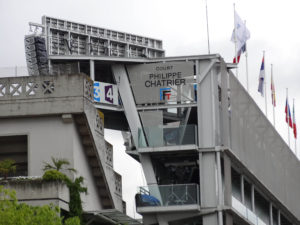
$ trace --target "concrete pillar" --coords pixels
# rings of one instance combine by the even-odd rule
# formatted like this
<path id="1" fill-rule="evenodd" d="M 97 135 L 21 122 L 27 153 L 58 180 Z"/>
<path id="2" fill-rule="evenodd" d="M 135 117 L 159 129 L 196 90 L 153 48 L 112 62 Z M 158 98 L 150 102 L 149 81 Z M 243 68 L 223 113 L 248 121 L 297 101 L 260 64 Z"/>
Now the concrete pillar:
<path id="1" fill-rule="evenodd" d="M 168 225 L 169 224 L 164 218 L 159 215 L 157 216 L 158 224 L 161 225 Z"/>
<path id="2" fill-rule="evenodd" d="M 251 198 L 252 210 L 255 214 L 255 189 L 253 183 L 251 186 Z"/>
<path id="3" fill-rule="evenodd" d="M 217 199 L 218 194 L 217 183 L 216 184 L 217 179 L 216 168 L 216 153 L 214 152 L 206 152 L 201 154 L 200 154 L 199 158 L 200 166 L 200 172 L 201 194 L 201 206 L 204 207 L 217 207 L 218 203 L 218 197 Z M 203 217 L 203 225 L 210 225 L 214 224 L 215 225 L 219 224 L 218 219 L 218 212 L 216 212 L 211 214 L 205 215 Z"/>
<path id="4" fill-rule="evenodd" d="M 95 69 L 94 60 L 90 60 L 90 77 L 94 82 L 95 80 Z"/>
<path id="5" fill-rule="evenodd" d="M 215 171 L 216 171 L 216 156 L 215 152 L 204 152 L 206 153 L 202 153 L 202 155 L 200 165 L 200 180 L 202 189 L 201 190 L 202 194 L 201 195 L 202 197 L 201 202 L 203 207 L 217 207 L 218 201 L 217 203 L 217 198 L 218 194 L 216 189 L 217 186 L 216 181 L 217 179 Z"/>
<path id="6" fill-rule="evenodd" d="M 232 186 L 231 169 L 231 161 L 227 154 L 224 154 L 224 158 L 223 156 L 224 162 L 224 204 L 227 206 L 232 206 Z"/>
<path id="7" fill-rule="evenodd" d="M 203 225 L 216 225 L 220 224 L 218 222 L 218 213 L 211 213 L 213 214 L 204 215 L 203 218 Z"/>
<path id="8" fill-rule="evenodd" d="M 225 225 L 233 225 L 233 219 L 231 214 L 227 213 L 225 215 Z"/>
<path id="9" fill-rule="evenodd" d="M 270 225 L 273 225 L 273 209 L 272 211 L 273 207 L 273 206 L 271 202 L 270 203 L 269 207 L 270 207 L 269 211 L 270 209 L 269 213 L 270 221 Z"/>
<path id="10" fill-rule="evenodd" d="M 241 175 L 241 195 L 242 203 L 245 204 L 245 200 L 244 189 L 244 175 Z"/>

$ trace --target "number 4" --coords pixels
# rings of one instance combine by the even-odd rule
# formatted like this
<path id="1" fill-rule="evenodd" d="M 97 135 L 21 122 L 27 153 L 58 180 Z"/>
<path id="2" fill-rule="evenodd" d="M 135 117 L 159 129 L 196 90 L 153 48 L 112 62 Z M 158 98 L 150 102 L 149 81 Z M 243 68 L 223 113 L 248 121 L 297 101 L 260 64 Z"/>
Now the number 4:
<path id="1" fill-rule="evenodd" d="M 113 87 L 112 85 L 108 85 L 106 86 L 105 87 L 105 100 L 112 104 L 113 104 Z"/>

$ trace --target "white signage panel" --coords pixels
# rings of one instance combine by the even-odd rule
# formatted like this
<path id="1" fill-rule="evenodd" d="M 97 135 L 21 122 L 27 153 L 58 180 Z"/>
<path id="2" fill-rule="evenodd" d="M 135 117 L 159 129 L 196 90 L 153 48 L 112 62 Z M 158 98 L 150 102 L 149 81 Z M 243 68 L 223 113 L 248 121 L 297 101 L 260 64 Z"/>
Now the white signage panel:
<path id="1" fill-rule="evenodd" d="M 129 65 L 127 67 L 133 93 L 137 104 L 160 103 L 165 103 L 188 102 L 194 101 L 194 96 L 193 77 L 194 73 L 193 66 L 194 66 L 193 62 L 168 62 L 166 63 L 153 63 L 149 64 Z"/>

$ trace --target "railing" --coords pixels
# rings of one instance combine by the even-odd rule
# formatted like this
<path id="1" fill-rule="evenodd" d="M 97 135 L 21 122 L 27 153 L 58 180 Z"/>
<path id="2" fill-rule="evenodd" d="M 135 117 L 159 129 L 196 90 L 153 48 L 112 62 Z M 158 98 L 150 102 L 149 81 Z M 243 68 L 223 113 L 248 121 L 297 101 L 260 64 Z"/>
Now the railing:
<path id="1" fill-rule="evenodd" d="M 246 219 L 250 222 L 255 225 L 266 225 L 266 223 L 259 218 L 256 214 L 246 207 L 246 206 L 233 196 L 232 197 L 232 207 Z"/>
<path id="2" fill-rule="evenodd" d="M 176 206 L 191 205 L 195 205 L 195 204 L 199 205 L 199 186 L 196 184 L 179 184 L 177 185 L 153 185 L 141 187 L 139 192 L 136 196 L 136 203 L 137 207 L 161 206 Z"/>
<path id="3" fill-rule="evenodd" d="M 182 145 L 196 145 L 197 143 L 197 126 L 195 125 L 186 125 L 184 126 L 180 126 L 174 127 L 166 126 L 144 127 L 143 129 L 139 129 L 138 134 L 139 146 L 140 148 L 151 147 L 175 146 Z"/>
<path id="4" fill-rule="evenodd" d="M 0 100 L 25 99 L 36 99 L 52 97 L 76 97 L 82 95 L 91 101 L 93 101 L 93 83 L 88 77 L 80 75 L 74 75 L 70 76 L 33 76 L 0 78 Z"/>

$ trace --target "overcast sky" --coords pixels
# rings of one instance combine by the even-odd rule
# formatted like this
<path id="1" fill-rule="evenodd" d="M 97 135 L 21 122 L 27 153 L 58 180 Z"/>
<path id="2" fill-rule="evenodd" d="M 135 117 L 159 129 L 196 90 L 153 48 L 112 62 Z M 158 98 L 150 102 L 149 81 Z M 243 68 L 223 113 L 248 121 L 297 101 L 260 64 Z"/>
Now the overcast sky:
<path id="1" fill-rule="evenodd" d="M 182 55 L 207 54 L 207 41 L 205 7 L 205 0 L 70 0 L 53 0 L 49 1 L 43 0 L 0 0 L 0 73 L 2 67 L 25 66 L 24 37 L 29 31 L 28 21 L 41 23 L 41 17 L 45 15 L 112 29 L 161 39 L 167 56 Z M 276 127 L 283 139 L 287 141 L 287 130 L 284 111 L 286 95 L 286 88 L 289 88 L 289 100 L 291 105 L 294 97 L 296 106 L 296 121 L 300 121 L 300 33 L 299 29 L 300 17 L 300 0 L 235 0 L 236 10 L 241 18 L 246 21 L 247 26 L 251 34 L 248 44 L 249 83 L 251 95 L 264 112 L 265 111 L 264 100 L 257 91 L 259 71 L 262 58 L 262 50 L 266 50 L 265 62 L 267 86 L 268 117 L 273 123 L 270 92 L 270 65 L 272 62 L 277 99 L 277 106 L 275 110 L 276 118 Z M 232 62 L 234 51 L 234 45 L 230 40 L 234 21 L 233 6 L 234 0 L 208 0 L 208 16 L 211 53 L 219 53 L 228 62 Z M 138 186 L 143 184 L 140 167 L 136 161 L 126 156 L 122 144 L 121 136 L 111 131 L 107 131 L 106 135 L 111 143 L 115 145 L 115 168 L 123 177 L 123 195 L 129 206 L 127 209 L 129 214 L 133 217 L 133 194 Z M 246 88 L 245 75 L 245 56 L 243 55 L 240 62 L 239 78 L 242 83 Z M 294 149 L 294 140 L 290 129 L 292 151 Z"/>

